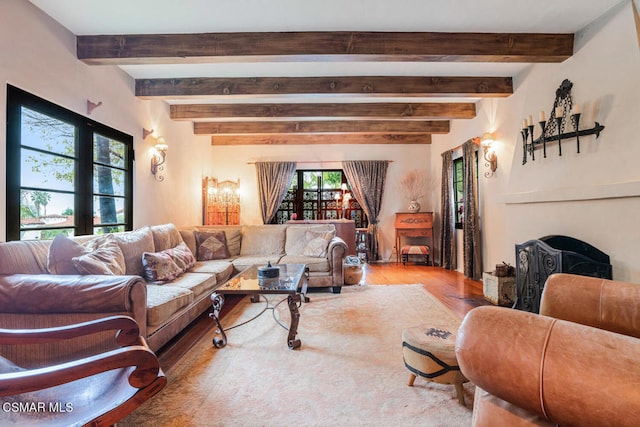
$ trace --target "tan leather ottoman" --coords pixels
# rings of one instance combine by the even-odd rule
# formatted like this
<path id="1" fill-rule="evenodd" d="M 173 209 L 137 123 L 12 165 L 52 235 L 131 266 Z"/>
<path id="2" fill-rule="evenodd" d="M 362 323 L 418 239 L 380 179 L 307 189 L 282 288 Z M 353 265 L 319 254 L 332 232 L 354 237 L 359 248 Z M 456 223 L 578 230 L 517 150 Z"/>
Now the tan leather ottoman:
<path id="1" fill-rule="evenodd" d="M 404 363 L 411 373 L 407 384 L 412 387 L 417 375 L 429 381 L 444 384 L 454 384 L 458 400 L 463 405 L 465 404 L 462 384 L 467 380 L 461 372 L 455 354 L 456 330 L 446 326 L 425 324 L 409 328 L 403 331 L 402 340 L 402 347 Z"/>

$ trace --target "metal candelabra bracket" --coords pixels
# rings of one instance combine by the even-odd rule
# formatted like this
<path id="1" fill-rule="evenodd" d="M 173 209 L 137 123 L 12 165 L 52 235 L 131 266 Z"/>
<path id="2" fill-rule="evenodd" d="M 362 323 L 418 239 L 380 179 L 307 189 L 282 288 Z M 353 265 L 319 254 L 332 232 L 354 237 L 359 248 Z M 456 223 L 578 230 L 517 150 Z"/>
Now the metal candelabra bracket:
<path id="1" fill-rule="evenodd" d="M 532 116 L 524 120 L 523 126 L 521 130 L 521 134 L 523 142 L 523 165 L 527 163 L 529 157 L 535 162 L 535 151 L 541 147 L 543 157 L 547 158 L 547 144 L 557 141 L 558 147 L 558 155 L 562 157 L 562 142 L 575 138 L 577 153 L 580 153 L 580 136 L 596 135 L 596 140 L 605 127 L 596 121 L 593 127 L 588 129 L 579 129 L 581 114 L 579 106 L 573 106 L 573 101 L 571 95 L 571 89 L 573 85 L 569 80 L 565 79 L 556 91 L 556 96 L 551 114 L 550 120 L 544 120 L 544 112 L 540 112 L 540 120 L 538 123 L 541 129 L 540 135 L 536 139 L 534 136 L 535 126 L 533 122 Z M 564 132 L 567 121 L 571 122 L 573 130 Z"/>

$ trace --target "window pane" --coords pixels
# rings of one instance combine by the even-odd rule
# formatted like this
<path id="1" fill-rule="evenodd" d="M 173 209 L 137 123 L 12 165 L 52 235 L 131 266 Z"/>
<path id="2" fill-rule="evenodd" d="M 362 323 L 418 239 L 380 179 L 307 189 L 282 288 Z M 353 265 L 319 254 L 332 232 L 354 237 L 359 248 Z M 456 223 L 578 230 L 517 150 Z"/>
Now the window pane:
<path id="1" fill-rule="evenodd" d="M 124 198 L 111 197 L 105 196 L 96 196 L 93 198 L 94 202 L 94 225 L 106 224 L 123 223 L 125 222 L 124 213 Z"/>
<path id="2" fill-rule="evenodd" d="M 126 227 L 122 226 L 108 226 L 106 227 L 97 227 L 93 229 L 93 234 L 105 234 L 109 233 L 124 232 Z"/>
<path id="3" fill-rule="evenodd" d="M 76 134 L 75 127 L 72 125 L 22 106 L 21 111 L 21 145 L 36 148 L 43 150 L 75 157 L 75 144 Z"/>
<path id="4" fill-rule="evenodd" d="M 21 149 L 21 187 L 31 187 L 55 190 L 70 191 L 74 191 L 74 161 L 68 158 L 55 155 L 50 155 L 27 149 Z"/>
<path id="5" fill-rule="evenodd" d="M 111 195 L 123 196 L 125 191 L 125 171 L 114 169 L 104 166 L 94 165 L 94 186 L 93 190 L 95 193 Z"/>
<path id="6" fill-rule="evenodd" d="M 320 178 L 320 172 L 304 172 L 303 175 L 303 188 L 306 189 L 318 189 L 319 185 L 318 182 Z"/>
<path id="7" fill-rule="evenodd" d="M 342 171 L 331 171 L 329 172 L 323 172 L 323 189 L 337 189 L 341 187 L 342 179 Z"/>
<path id="8" fill-rule="evenodd" d="M 126 145 L 123 143 L 103 136 L 98 134 L 94 134 L 94 162 L 109 165 L 120 168 L 125 168 L 125 161 Z"/>
<path id="9" fill-rule="evenodd" d="M 68 226 L 74 226 L 74 220 L 73 212 L 74 204 L 74 195 L 53 192 L 21 190 L 20 215 L 21 223 L 21 227 L 35 226 L 40 227 L 44 226 L 59 227 L 63 223 Z"/>
<path id="10" fill-rule="evenodd" d="M 52 240 L 55 236 L 59 234 L 63 234 L 69 237 L 74 236 L 74 229 L 70 228 L 68 229 L 58 229 L 36 230 L 28 230 L 30 229 L 21 230 L 20 235 L 20 240 Z"/>

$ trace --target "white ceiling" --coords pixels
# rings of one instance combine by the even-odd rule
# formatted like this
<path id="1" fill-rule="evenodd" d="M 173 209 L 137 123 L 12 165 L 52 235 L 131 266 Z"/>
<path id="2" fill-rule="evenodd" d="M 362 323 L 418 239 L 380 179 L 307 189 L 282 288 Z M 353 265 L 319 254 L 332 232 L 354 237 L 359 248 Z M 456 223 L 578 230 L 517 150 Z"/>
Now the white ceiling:
<path id="1" fill-rule="evenodd" d="M 620 0 L 348 0 L 29 0 L 76 35 L 168 33 L 295 31 L 394 31 L 427 32 L 530 32 L 575 33 L 622 1 Z M 380 76 L 517 76 L 528 64 L 512 63 L 373 62 L 245 62 L 230 63 L 153 65 L 129 65 L 120 67 L 134 78 L 230 77 Z M 273 102 L 273 99 L 264 97 L 250 102 Z M 182 100 L 168 100 L 169 103 L 186 102 Z M 367 101 L 361 97 L 353 101 Z M 195 102 L 207 102 L 202 98 Z M 421 101 L 412 97 L 412 102 Z"/>
<path id="2" fill-rule="evenodd" d="M 576 32 L 621 0 L 377 0 L 107 0 L 30 0 L 36 5 L 77 35 L 104 34 L 228 32 L 253 31 L 433 31 L 487 32 Z"/>

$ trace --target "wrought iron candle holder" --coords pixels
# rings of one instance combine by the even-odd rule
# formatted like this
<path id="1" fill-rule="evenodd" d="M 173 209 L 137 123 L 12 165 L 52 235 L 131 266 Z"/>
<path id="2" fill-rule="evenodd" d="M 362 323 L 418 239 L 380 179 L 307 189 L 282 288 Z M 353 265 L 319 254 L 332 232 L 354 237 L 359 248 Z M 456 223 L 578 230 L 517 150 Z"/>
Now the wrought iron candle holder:
<path id="1" fill-rule="evenodd" d="M 576 138 L 577 153 L 580 153 L 580 136 L 596 135 L 596 140 L 605 127 L 596 121 L 593 127 L 588 129 L 580 129 L 580 122 L 581 114 L 579 108 L 573 109 L 573 102 L 570 91 L 573 85 L 570 81 L 565 79 L 557 90 L 554 105 L 551 116 L 548 121 L 543 121 L 544 113 L 541 113 L 541 119 L 538 123 L 541 129 L 541 133 L 538 138 L 533 137 L 535 128 L 531 116 L 524 123 L 521 131 L 521 135 L 523 139 L 523 165 L 527 163 L 529 155 L 532 161 L 535 161 L 535 150 L 542 147 L 543 157 L 547 158 L 547 144 L 558 141 L 558 155 L 562 157 L 562 143 L 573 138 Z M 571 122 L 573 129 L 572 131 L 564 132 L 566 121 L 567 111 L 571 111 L 568 117 Z"/>

